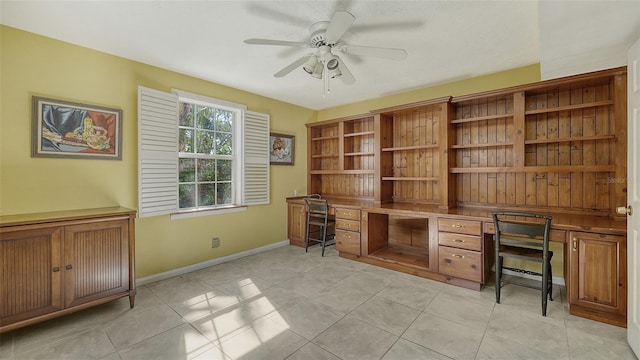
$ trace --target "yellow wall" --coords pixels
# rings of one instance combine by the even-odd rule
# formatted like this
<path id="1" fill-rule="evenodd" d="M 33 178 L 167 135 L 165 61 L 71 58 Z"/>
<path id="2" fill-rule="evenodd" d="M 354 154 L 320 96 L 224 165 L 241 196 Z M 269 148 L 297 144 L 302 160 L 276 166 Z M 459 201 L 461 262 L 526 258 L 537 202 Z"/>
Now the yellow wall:
<path id="1" fill-rule="evenodd" d="M 294 189 L 304 193 L 306 186 L 306 132 L 305 123 L 362 113 L 375 109 L 450 95 L 461 95 L 539 81 L 539 64 L 499 73 L 435 86 L 377 99 L 324 110 L 318 112 L 177 73 L 0 25 L 0 215 L 99 207 L 118 205 L 137 209 L 137 85 L 165 91 L 174 88 L 247 105 L 250 110 L 271 114 L 271 131 L 296 135 L 295 166 L 271 166 L 271 204 L 250 207 L 244 212 L 170 221 L 167 215 L 136 220 L 136 235 L 137 277 L 143 277 L 284 240 L 287 226 L 285 197 L 293 195 Z M 32 158 L 30 154 L 31 144 L 31 99 L 34 95 L 118 108 L 123 109 L 123 157 L 121 161 L 101 160 Z M 213 235 L 221 238 L 221 247 L 214 249 L 209 246 Z M 554 264 L 558 275 L 563 266 Z"/>
<path id="2" fill-rule="evenodd" d="M 142 277 L 277 242 L 286 240 L 287 211 L 285 197 L 306 187 L 306 130 L 304 123 L 313 121 L 317 115 L 315 111 L 118 57 L 7 27 L 0 26 L 0 215 L 100 207 L 117 205 L 137 209 L 137 86 L 141 85 L 164 91 L 174 88 L 247 105 L 250 110 L 271 114 L 271 131 L 296 135 L 295 166 L 271 166 L 271 205 L 250 206 L 245 212 L 170 221 L 169 216 L 160 216 L 136 220 L 137 277 Z M 123 110 L 123 156 L 121 161 L 103 160 L 31 158 L 31 99 L 34 95 L 118 108 Z M 210 245 L 212 236 L 221 237 L 221 246 L 213 250 Z"/>

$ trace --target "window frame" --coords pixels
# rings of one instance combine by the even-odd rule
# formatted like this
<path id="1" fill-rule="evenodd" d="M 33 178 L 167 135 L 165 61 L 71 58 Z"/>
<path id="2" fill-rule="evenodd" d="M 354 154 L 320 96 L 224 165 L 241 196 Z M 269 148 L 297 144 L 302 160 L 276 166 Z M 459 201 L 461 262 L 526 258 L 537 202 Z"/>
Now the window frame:
<path id="1" fill-rule="evenodd" d="M 227 204 L 208 206 L 198 206 L 198 187 L 202 182 L 198 181 L 197 176 L 197 170 L 194 182 L 196 189 L 196 207 L 180 208 L 179 197 L 179 185 L 185 183 L 178 180 L 178 209 L 177 213 L 182 213 L 198 211 L 206 211 L 241 206 L 242 192 L 241 194 L 242 183 L 243 182 L 241 168 L 242 159 L 241 155 L 243 146 L 242 137 L 242 125 L 243 113 L 246 108 L 246 106 L 223 101 L 177 90 L 172 90 L 172 93 L 178 95 L 178 105 L 180 110 L 182 103 L 187 103 L 192 105 L 196 105 L 233 112 L 233 117 L 231 129 L 232 147 L 232 155 L 227 155 L 207 154 L 199 153 L 197 148 L 196 133 L 198 129 L 195 119 L 192 127 L 186 127 L 194 129 L 194 153 L 180 151 L 180 142 L 178 139 L 178 163 L 183 159 L 195 159 L 195 169 L 199 168 L 197 164 L 199 159 L 218 160 L 231 160 L 232 164 L 231 179 L 231 203 Z M 178 134 L 180 134 L 180 128 L 186 128 L 178 123 Z M 216 170 L 216 179 L 213 183 L 218 185 L 217 174 Z"/>

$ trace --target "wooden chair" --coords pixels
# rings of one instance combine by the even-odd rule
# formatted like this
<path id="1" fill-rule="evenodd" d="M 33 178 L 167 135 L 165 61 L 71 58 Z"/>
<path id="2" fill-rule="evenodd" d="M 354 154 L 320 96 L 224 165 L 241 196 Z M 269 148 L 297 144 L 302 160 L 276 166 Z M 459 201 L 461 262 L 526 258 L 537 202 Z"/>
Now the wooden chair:
<path id="1" fill-rule="evenodd" d="M 304 198 L 307 210 L 307 215 L 305 241 L 305 251 L 306 253 L 311 242 L 316 243 L 320 243 L 322 248 L 322 256 L 324 256 L 325 251 L 325 247 L 335 244 L 335 234 L 331 231 L 335 226 L 335 220 L 329 216 L 329 209 L 327 200 L 314 197 Z"/>
<path id="2" fill-rule="evenodd" d="M 500 292 L 503 285 L 508 283 L 541 289 L 542 307 L 542 315 L 546 317 L 547 303 L 547 296 L 552 302 L 552 272 L 551 261 L 553 254 L 549 249 L 549 240 L 550 226 L 552 217 L 548 216 L 521 212 L 498 212 L 492 214 L 495 228 L 496 279 L 496 303 L 500 304 Z M 513 258 L 542 264 L 540 273 L 528 271 L 523 269 L 509 269 L 541 277 L 541 287 L 536 287 L 526 283 L 514 281 L 505 282 L 502 277 L 503 263 L 503 257 Z"/>

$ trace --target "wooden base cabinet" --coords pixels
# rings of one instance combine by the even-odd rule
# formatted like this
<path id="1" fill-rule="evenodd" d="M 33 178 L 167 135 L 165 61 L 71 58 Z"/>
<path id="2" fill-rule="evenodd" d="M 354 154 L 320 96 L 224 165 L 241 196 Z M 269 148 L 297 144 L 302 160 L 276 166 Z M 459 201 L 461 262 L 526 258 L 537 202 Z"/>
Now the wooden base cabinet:
<path id="1" fill-rule="evenodd" d="M 306 206 L 304 203 L 288 202 L 288 229 L 287 233 L 290 244 L 303 247 L 305 246 L 306 224 Z"/>
<path id="2" fill-rule="evenodd" d="M 4 216 L 0 218 L 0 313 L 0 333 L 12 330 L 129 295 L 130 305 L 133 308 L 135 295 L 134 249 L 134 227 L 135 211 L 123 208 L 109 208 L 38 214 Z"/>
<path id="3" fill-rule="evenodd" d="M 622 236 L 580 232 L 571 232 L 569 247 L 569 274 L 568 293 L 570 310 L 571 314 L 624 327 L 626 326 L 627 290 L 626 239 Z"/>

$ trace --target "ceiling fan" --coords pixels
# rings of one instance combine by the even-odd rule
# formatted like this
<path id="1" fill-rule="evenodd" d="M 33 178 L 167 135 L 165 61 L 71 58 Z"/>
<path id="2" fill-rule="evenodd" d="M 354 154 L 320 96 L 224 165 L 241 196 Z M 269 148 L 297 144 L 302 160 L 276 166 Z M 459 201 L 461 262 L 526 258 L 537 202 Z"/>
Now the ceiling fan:
<path id="1" fill-rule="evenodd" d="M 299 42 L 252 38 L 244 41 L 246 44 L 288 46 L 314 49 L 315 51 L 301 57 L 274 74 L 275 77 L 283 77 L 302 65 L 303 70 L 315 78 L 322 79 L 326 74 L 326 78 L 339 78 L 347 85 L 355 83 L 355 79 L 343 61 L 336 53 L 340 52 L 347 55 L 368 56 L 396 60 L 404 60 L 407 56 L 407 52 L 403 49 L 362 46 L 345 44 L 340 39 L 354 22 L 355 18 L 352 14 L 346 11 L 336 11 L 330 22 L 324 21 L 312 24 L 309 29 L 310 37 L 308 42 Z"/>

